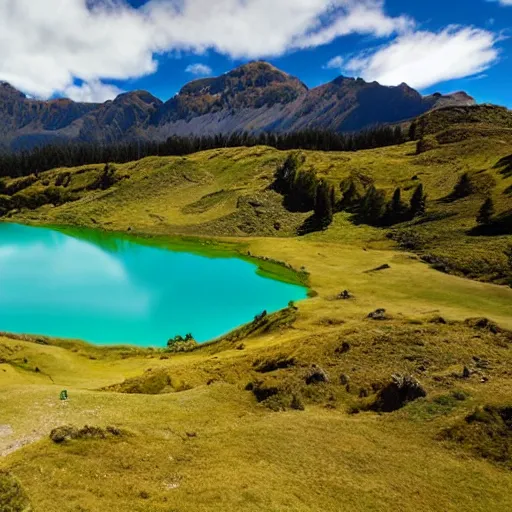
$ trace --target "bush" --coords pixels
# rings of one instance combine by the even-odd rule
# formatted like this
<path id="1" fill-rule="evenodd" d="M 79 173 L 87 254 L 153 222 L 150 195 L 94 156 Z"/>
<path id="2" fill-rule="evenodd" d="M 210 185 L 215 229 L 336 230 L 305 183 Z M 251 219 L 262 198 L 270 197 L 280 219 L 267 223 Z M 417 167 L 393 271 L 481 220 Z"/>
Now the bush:
<path id="1" fill-rule="evenodd" d="M 71 425 L 64 426 L 53 429 L 50 434 L 50 439 L 58 445 L 70 440 L 87 439 L 105 439 L 109 436 L 119 437 L 125 434 L 121 429 L 113 426 L 109 426 L 104 429 L 100 427 L 87 425 L 80 429 Z"/>
<path id="2" fill-rule="evenodd" d="M 256 371 L 260 373 L 267 373 L 272 372 L 279 369 L 284 369 L 292 367 L 296 365 L 296 360 L 292 357 L 288 357 L 284 355 L 280 355 L 276 357 L 268 359 L 260 360 L 255 361 L 254 365 Z"/>
<path id="3" fill-rule="evenodd" d="M 246 390 L 252 391 L 258 402 L 262 402 L 275 395 L 279 394 L 280 390 L 277 386 L 272 385 L 268 385 L 264 383 L 259 381 L 260 382 L 250 383 L 246 386 Z"/>
<path id="4" fill-rule="evenodd" d="M 438 438 L 442 440 L 448 440 L 454 442 L 478 456 L 506 466 L 507 468 L 512 469 L 512 407 L 508 406 L 499 407 L 495 406 L 486 406 L 478 409 L 452 427 L 443 431 Z"/>
<path id="5" fill-rule="evenodd" d="M 68 172 L 63 172 L 57 176 L 55 183 L 56 186 L 68 187 L 71 181 L 71 174 Z"/>
<path id="6" fill-rule="evenodd" d="M 290 406 L 291 409 L 298 410 L 302 411 L 305 410 L 305 407 L 301 397 L 297 394 L 294 394 L 291 401 Z"/>
<path id="7" fill-rule="evenodd" d="M 89 190 L 95 190 L 99 189 L 102 190 L 106 190 L 113 186 L 119 179 L 116 175 L 116 171 L 115 167 L 108 163 L 107 163 L 104 168 L 93 183 L 89 186 Z"/>
<path id="8" fill-rule="evenodd" d="M 498 334 L 504 331 L 494 322 L 486 318 L 482 317 L 483 318 L 470 318 L 465 320 L 465 324 L 473 329 L 484 330 L 488 331 L 494 334 Z"/>
<path id="9" fill-rule="evenodd" d="M 167 350 L 174 353 L 182 352 L 186 352 L 194 350 L 198 347 L 198 343 L 194 339 L 192 334 L 188 334 L 184 337 L 178 335 L 173 338 L 168 340 L 167 345 Z"/>
<path id="10" fill-rule="evenodd" d="M 426 152 L 436 148 L 440 145 L 437 140 L 434 136 L 429 135 L 422 138 L 417 142 L 416 149 L 416 154 L 419 155 Z"/>
<path id="11" fill-rule="evenodd" d="M 157 370 L 153 371 L 146 371 L 143 375 L 125 380 L 123 383 L 112 386 L 105 390 L 121 393 L 134 394 L 142 394 L 153 395 L 174 392 L 187 391 L 191 387 L 186 383 L 172 377 L 164 370 Z"/>
<path id="12" fill-rule="evenodd" d="M 14 204 L 13 201 L 10 196 L 4 195 L 0 195 L 0 216 L 4 215 L 14 208 Z"/>
<path id="13" fill-rule="evenodd" d="M 73 194 L 61 187 L 55 187 L 51 186 L 46 188 L 33 188 L 19 192 L 12 196 L 12 203 L 17 208 L 25 208 L 33 210 L 48 204 L 52 204 L 58 206 L 74 200 Z"/>
<path id="14" fill-rule="evenodd" d="M 263 311 L 263 312 L 259 314 L 254 317 L 253 323 L 258 323 L 265 319 L 266 318 L 268 314 L 266 310 Z"/>
<path id="15" fill-rule="evenodd" d="M 31 509 L 29 500 L 24 490 L 19 482 L 8 472 L 0 470 L 0 512 L 27 512 Z"/>

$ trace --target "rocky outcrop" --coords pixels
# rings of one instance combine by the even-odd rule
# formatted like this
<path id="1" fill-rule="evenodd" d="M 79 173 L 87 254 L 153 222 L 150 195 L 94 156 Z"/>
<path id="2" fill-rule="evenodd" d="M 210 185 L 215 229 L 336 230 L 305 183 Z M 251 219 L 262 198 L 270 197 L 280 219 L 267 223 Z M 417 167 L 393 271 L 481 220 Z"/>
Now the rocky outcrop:
<path id="1" fill-rule="evenodd" d="M 380 391 L 375 402 L 371 408 L 376 411 L 381 412 L 392 412 L 401 408 L 408 403 L 420 398 L 426 397 L 427 393 L 423 387 L 414 377 L 407 375 L 401 375 L 397 374 L 392 376 L 392 381 Z"/>

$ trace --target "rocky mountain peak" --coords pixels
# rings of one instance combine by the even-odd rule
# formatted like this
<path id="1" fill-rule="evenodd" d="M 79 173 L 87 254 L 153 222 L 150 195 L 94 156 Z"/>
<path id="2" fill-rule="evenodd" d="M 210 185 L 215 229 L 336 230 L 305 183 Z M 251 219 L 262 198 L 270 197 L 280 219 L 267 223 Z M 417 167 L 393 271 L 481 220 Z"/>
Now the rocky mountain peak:
<path id="1" fill-rule="evenodd" d="M 5 96 L 9 96 L 14 98 L 25 99 L 26 95 L 12 86 L 12 85 L 7 82 L 0 81 L 0 95 Z"/>
<path id="2" fill-rule="evenodd" d="M 220 133 L 276 131 L 280 132 L 313 129 L 352 132 L 380 124 L 392 124 L 411 119 L 430 110 L 445 106 L 474 104 L 473 98 L 462 92 L 446 95 L 437 94 L 424 97 L 405 83 L 391 87 L 357 78 L 339 76 L 333 81 L 310 90 L 302 81 L 264 61 L 254 61 L 240 66 L 220 76 L 197 79 L 184 86 L 177 95 L 165 103 L 146 91 L 127 92 L 103 104 L 81 103 L 63 99 L 44 101 L 30 99 L 7 83 L 0 81 L 0 149 L 20 149 L 53 142 L 80 141 L 106 143 L 120 142 L 137 139 L 163 140 L 172 135 L 212 135 Z"/>
<path id="3" fill-rule="evenodd" d="M 141 90 L 137 90 L 120 94 L 113 102 L 115 104 L 123 104 L 138 103 L 148 105 L 158 106 L 164 104 L 161 100 L 157 98 L 147 91 Z"/>

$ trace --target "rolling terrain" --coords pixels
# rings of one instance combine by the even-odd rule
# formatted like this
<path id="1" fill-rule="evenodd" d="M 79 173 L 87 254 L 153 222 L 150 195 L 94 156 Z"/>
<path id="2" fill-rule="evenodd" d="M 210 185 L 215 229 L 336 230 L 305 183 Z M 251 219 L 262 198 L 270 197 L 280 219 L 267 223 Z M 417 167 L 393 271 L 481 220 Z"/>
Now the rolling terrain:
<path id="1" fill-rule="evenodd" d="M 58 511 L 202 511 L 221 510 L 330 511 L 349 510 L 502 511 L 512 507 L 512 290 L 511 175 L 512 127 L 508 110 L 484 106 L 440 109 L 415 121 L 419 140 L 384 148 L 354 152 L 282 152 L 266 147 L 221 149 L 180 157 L 153 157 L 131 163 L 66 168 L 1 182 L 0 211 L 3 221 L 58 226 L 74 236 L 92 238 L 78 228 L 112 231 L 147 243 L 193 250 L 211 255 L 234 254 L 260 259 L 263 269 L 287 279 L 307 279 L 312 298 L 255 321 L 210 343 L 178 353 L 166 349 L 104 348 L 77 341 L 0 334 L 0 498 L 13 510 Z M 428 196 L 425 215 L 388 227 L 373 227 L 359 222 L 353 212 L 338 211 L 327 229 L 297 236 L 311 212 L 290 212 L 273 185 L 277 171 L 292 153 L 303 172 L 310 171 L 334 185 L 339 200 L 347 179 L 385 191 L 388 200 L 399 186 L 407 203 L 420 182 Z M 410 375 L 421 385 L 421 393 L 395 407 L 385 392 Z M 493 230 L 482 230 L 475 220 L 482 204 L 490 196 L 495 206 Z M 465 174 L 471 186 L 462 194 L 453 194 Z M 69 401 L 59 401 L 60 390 L 68 389 Z M 349 299 L 339 298 L 348 289 Z"/>
<path id="2" fill-rule="evenodd" d="M 303 130 L 309 128 L 338 131 L 356 131 L 380 124 L 395 123 L 413 118 L 432 109 L 453 105 L 473 105 L 474 99 L 462 92 L 444 96 L 439 94 L 424 97 L 405 84 L 395 87 L 388 87 L 358 79 L 340 77 L 329 83 L 310 90 L 300 80 L 285 73 L 265 62 L 253 62 L 235 69 L 219 77 L 195 80 L 184 86 L 179 93 L 165 103 L 145 91 L 127 92 L 103 104 L 78 103 L 65 99 L 40 101 L 29 98 L 6 83 L 0 83 L 0 149 L 11 150 L 27 149 L 43 145 L 74 142 L 106 144 L 139 140 L 163 140 L 172 135 L 205 135 L 226 134 L 245 131 L 255 133 L 266 131 L 283 132 Z"/>

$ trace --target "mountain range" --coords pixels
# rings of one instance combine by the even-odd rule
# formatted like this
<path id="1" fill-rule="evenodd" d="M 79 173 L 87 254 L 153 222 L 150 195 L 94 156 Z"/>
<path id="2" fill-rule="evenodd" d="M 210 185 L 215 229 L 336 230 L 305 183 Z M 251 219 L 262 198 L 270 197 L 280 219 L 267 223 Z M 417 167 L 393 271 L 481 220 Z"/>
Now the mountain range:
<path id="1" fill-rule="evenodd" d="M 79 142 L 111 143 L 138 140 L 163 140 L 172 135 L 207 135 L 245 131 L 256 133 L 263 131 L 287 132 L 312 128 L 342 132 L 352 132 L 380 124 L 393 124 L 413 118 L 430 110 L 446 106 L 474 105 L 476 101 L 463 91 L 448 95 L 435 94 L 424 97 L 406 84 L 392 87 L 341 76 L 329 83 L 310 89 L 298 79 L 265 62 L 259 61 L 241 66 L 219 77 L 198 79 L 187 84 L 172 98 L 165 103 L 146 91 L 135 91 L 122 94 L 115 99 L 104 103 L 79 103 L 65 98 L 42 101 L 29 98 L 8 83 L 0 82 L 0 148 L 7 150 L 24 149 L 51 143 Z"/>

